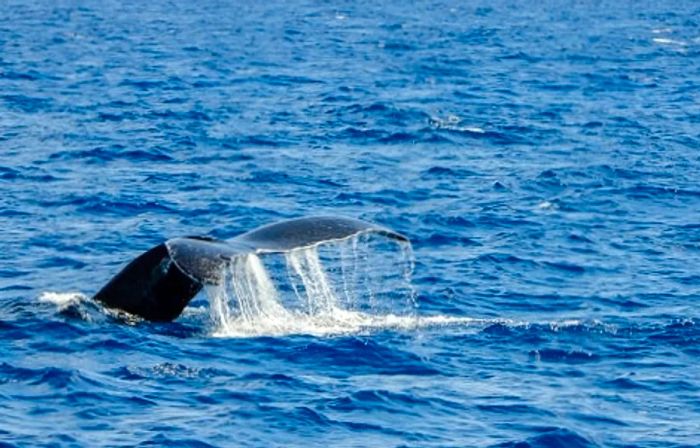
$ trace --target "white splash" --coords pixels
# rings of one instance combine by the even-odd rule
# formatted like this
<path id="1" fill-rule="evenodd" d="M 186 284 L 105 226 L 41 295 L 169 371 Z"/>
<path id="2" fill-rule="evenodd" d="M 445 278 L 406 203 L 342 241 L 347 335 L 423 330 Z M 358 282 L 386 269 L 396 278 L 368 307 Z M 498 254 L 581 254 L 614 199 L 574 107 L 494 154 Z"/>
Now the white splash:
<path id="1" fill-rule="evenodd" d="M 207 292 L 210 298 L 212 320 L 215 328 L 215 335 L 239 334 L 241 331 L 245 333 L 255 333 L 255 329 L 263 325 L 266 331 L 276 333 L 285 328 L 285 323 L 291 319 L 289 312 L 281 305 L 277 290 L 259 256 L 255 254 L 247 254 L 234 259 L 228 267 L 225 277 L 225 281 L 219 286 L 210 288 Z"/>
<path id="2" fill-rule="evenodd" d="M 222 285 L 207 290 L 211 305 L 211 316 L 214 327 L 213 336 L 221 337 L 281 336 L 292 334 L 321 335 L 348 334 L 382 328 L 412 328 L 428 325 L 448 325 L 461 318 L 419 318 L 415 313 L 415 294 L 410 279 L 413 266 L 412 252 L 409 245 L 402 243 L 397 258 L 381 253 L 384 265 L 380 262 L 374 263 L 367 243 L 361 236 L 335 244 L 336 253 L 324 253 L 322 259 L 320 246 L 300 248 L 285 253 L 282 262 L 284 269 L 274 277 L 263 262 L 263 256 L 248 254 L 235 258 L 227 268 Z M 388 284 L 395 284 L 399 277 L 402 284 L 388 292 L 373 286 L 383 270 Z M 392 307 L 387 302 L 392 300 L 404 302 L 392 305 L 405 314 L 386 312 Z M 325 266 L 327 262 L 335 268 Z"/>
<path id="3" fill-rule="evenodd" d="M 43 303 L 50 303 L 57 306 L 58 311 L 63 311 L 73 306 L 76 306 L 88 299 L 87 295 L 77 292 L 68 292 L 64 293 L 54 292 L 43 292 L 39 297 L 39 301 Z"/>
<path id="4" fill-rule="evenodd" d="M 445 118 L 437 117 L 431 117 L 429 122 L 434 127 L 438 129 L 442 129 L 475 134 L 483 134 L 487 132 L 483 128 L 476 126 L 464 124 L 462 119 L 458 116 L 454 115 L 449 115 Z"/>
<path id="5" fill-rule="evenodd" d="M 259 336 L 271 336 L 276 337 L 296 334 L 321 337 L 343 335 L 360 334 L 378 330 L 415 330 L 423 328 L 458 326 L 463 327 L 474 326 L 475 330 L 479 330 L 483 327 L 498 322 L 489 320 L 439 315 L 435 316 L 420 317 L 416 315 L 373 315 L 360 312 L 337 309 L 334 313 L 323 316 L 313 316 L 306 314 L 294 312 L 289 314 L 288 319 L 283 321 L 245 322 L 235 320 L 225 330 L 221 328 L 214 332 L 212 336 L 226 338 L 243 338 Z"/>

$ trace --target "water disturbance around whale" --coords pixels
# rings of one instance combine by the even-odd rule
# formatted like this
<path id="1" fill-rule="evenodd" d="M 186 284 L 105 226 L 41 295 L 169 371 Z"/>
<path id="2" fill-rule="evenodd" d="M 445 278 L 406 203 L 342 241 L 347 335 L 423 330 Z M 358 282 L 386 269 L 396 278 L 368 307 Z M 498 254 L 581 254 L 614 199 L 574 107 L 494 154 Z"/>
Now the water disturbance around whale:
<path id="1" fill-rule="evenodd" d="M 206 332 L 216 337 L 235 337 L 282 336 L 297 334 L 320 336 L 356 334 L 367 331 L 386 329 L 410 329 L 441 325 L 472 325 L 480 320 L 454 316 L 418 316 L 415 293 L 411 278 L 414 265 L 413 249 L 408 239 L 388 238 L 385 233 L 360 232 L 349 236 L 278 252 L 268 251 L 259 253 L 252 251 L 236 254 L 219 263 L 207 258 L 197 265 L 207 302 L 208 323 Z M 59 312 L 76 315 L 85 320 L 94 320 L 97 313 L 89 308 L 95 303 L 83 294 L 46 292 L 39 297 L 40 302 L 55 304 Z M 104 307 L 103 312 L 132 323 L 135 316 L 113 307 Z M 203 308 L 195 306 L 182 314 L 201 318 Z M 171 270 L 176 263 L 172 261 L 160 264 Z M 195 251 L 187 254 L 191 257 L 203 254 Z M 177 267 L 190 278 L 191 273 Z"/>

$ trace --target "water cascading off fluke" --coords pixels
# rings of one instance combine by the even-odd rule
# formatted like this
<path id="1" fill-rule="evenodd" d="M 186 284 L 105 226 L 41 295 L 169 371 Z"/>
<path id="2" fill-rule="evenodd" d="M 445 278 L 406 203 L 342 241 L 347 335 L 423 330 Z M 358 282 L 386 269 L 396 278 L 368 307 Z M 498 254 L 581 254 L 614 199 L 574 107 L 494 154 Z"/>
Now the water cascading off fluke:
<path id="1" fill-rule="evenodd" d="M 358 235 L 346 240 L 294 249 L 278 254 L 255 255 L 247 254 L 233 260 L 227 269 L 226 282 L 206 290 L 211 304 L 212 321 L 215 335 L 232 337 L 246 336 L 301 334 L 323 335 L 348 333 L 384 326 L 388 320 L 405 324 L 415 319 L 414 293 L 407 274 L 412 262 L 410 247 L 407 242 L 373 245 L 368 235 Z M 277 256 L 268 269 L 263 261 Z M 389 282 L 376 289 L 382 279 Z M 370 273 L 382 278 L 372 280 Z M 371 258 L 372 251 L 378 260 Z"/>
<path id="2" fill-rule="evenodd" d="M 331 321 L 354 307 L 347 307 L 348 303 L 356 299 L 357 294 L 351 294 L 347 276 L 342 275 L 343 302 L 338 294 L 338 284 L 322 261 L 321 246 L 351 242 L 356 246 L 358 240 L 370 234 L 409 248 L 408 238 L 384 227 L 357 219 L 321 216 L 293 219 L 261 227 L 227 241 L 204 237 L 174 238 L 149 250 L 135 259 L 105 285 L 93 298 L 108 307 L 123 311 L 152 321 L 169 321 L 178 317 L 193 297 L 205 286 L 210 295 L 237 297 L 235 306 L 224 309 L 224 302 L 212 301 L 212 308 L 216 313 L 220 324 L 239 321 L 248 323 L 265 318 L 272 322 L 323 315 Z M 289 308 L 285 294 L 281 295 L 260 257 L 282 253 L 288 270 L 300 280 L 292 287 L 298 292 L 302 289 L 306 302 L 306 312 L 298 307 Z M 355 246 L 351 263 L 356 267 L 359 263 Z M 377 267 L 368 268 L 365 262 L 365 272 L 373 272 Z M 374 297 L 373 289 L 369 287 L 370 297 Z M 353 274 L 355 279 L 358 270 L 354 269 Z"/>

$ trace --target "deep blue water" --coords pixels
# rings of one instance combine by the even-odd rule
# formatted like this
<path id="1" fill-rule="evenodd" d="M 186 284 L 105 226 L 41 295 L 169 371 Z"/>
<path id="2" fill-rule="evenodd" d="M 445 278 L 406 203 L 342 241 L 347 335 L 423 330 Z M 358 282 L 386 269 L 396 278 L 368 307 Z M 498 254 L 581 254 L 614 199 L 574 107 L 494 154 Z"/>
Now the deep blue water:
<path id="1" fill-rule="evenodd" d="M 3 262 L 0 266 L 0 441 L 2 446 L 181 446 L 632 447 L 700 446 L 700 5 L 694 1 L 472 2 L 192 2 L 156 0 L 148 2 L 6 1 L 0 5 L 0 214 Z M 92 295 L 131 258 L 172 236 L 204 234 L 225 238 L 276 220 L 310 214 L 360 217 L 394 228 L 412 239 L 416 263 L 413 275 L 418 317 L 444 319 L 443 324 L 365 329 L 353 332 L 217 338 L 209 320 L 186 317 L 172 324 L 135 323 L 112 317 L 90 302 L 69 305 L 46 300 L 47 293 Z M 203 297 L 192 313 L 207 306 Z"/>

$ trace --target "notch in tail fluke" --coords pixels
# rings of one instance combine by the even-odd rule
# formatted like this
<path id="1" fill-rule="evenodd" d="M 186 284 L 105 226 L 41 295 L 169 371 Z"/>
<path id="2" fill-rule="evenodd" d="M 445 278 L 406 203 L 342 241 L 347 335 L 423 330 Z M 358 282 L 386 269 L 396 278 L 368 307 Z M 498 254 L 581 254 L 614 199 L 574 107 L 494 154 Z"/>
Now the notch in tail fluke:
<path id="1" fill-rule="evenodd" d="M 119 309 L 152 321 L 172 321 L 178 317 L 192 298 L 202 289 L 203 285 L 219 283 L 224 268 L 234 257 L 250 253 L 265 253 L 286 252 L 296 249 L 345 239 L 364 233 L 376 233 L 401 242 L 409 242 L 406 237 L 392 230 L 372 223 L 350 218 L 320 216 L 292 219 L 260 227 L 227 241 L 204 237 L 188 237 L 171 239 L 145 252 L 132 261 L 97 293 L 93 298 L 108 307 Z"/>

